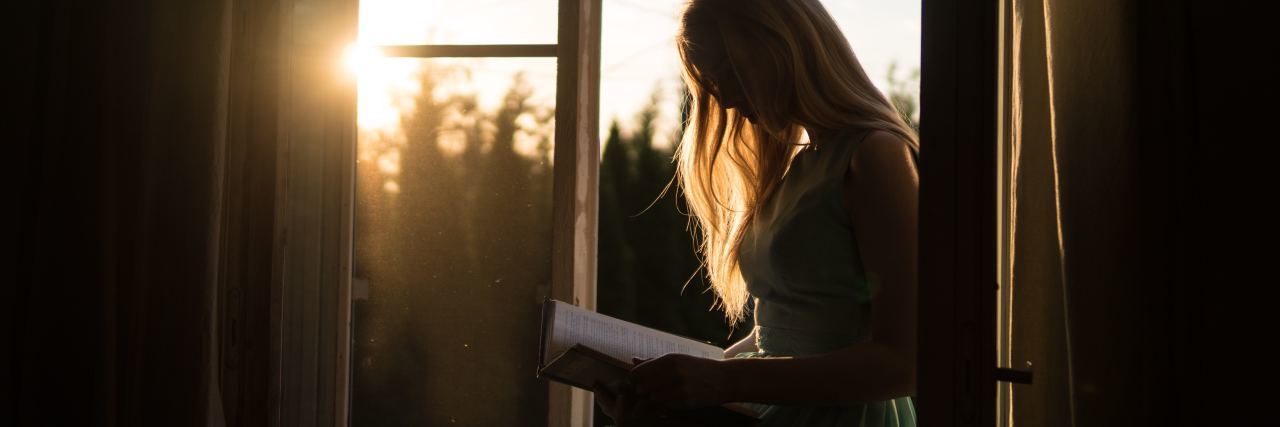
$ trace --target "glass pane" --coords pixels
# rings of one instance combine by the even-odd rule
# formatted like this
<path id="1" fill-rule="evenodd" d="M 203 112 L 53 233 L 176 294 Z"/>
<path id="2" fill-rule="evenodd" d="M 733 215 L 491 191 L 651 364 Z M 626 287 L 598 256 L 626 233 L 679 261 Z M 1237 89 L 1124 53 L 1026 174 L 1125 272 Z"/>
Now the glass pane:
<path id="1" fill-rule="evenodd" d="M 534 378 L 541 299 L 550 291 L 552 148 L 555 58 L 526 59 L 380 59 L 367 62 L 360 79 L 359 140 L 353 293 L 354 323 L 352 425 L 534 425 L 546 418 L 546 384 Z"/>
<path id="2" fill-rule="evenodd" d="M 367 45 L 404 44 L 555 44 L 557 40 L 558 0 L 360 0 L 360 42 Z"/>

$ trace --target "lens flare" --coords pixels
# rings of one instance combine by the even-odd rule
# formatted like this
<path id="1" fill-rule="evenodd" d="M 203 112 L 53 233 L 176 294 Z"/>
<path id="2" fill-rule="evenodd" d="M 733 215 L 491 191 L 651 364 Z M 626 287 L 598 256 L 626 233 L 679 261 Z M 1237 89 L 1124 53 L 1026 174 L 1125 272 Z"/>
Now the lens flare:
<path id="1" fill-rule="evenodd" d="M 368 73 L 375 67 L 381 56 L 377 49 L 373 47 L 356 43 L 353 43 L 346 48 L 344 56 L 344 62 L 348 70 L 357 76 Z"/>

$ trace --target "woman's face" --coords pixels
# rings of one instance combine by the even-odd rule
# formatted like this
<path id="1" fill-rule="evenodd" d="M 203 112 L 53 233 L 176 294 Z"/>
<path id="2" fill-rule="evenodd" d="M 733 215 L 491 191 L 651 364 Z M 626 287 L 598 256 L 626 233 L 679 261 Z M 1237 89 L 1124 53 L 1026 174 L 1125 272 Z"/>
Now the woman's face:
<path id="1" fill-rule="evenodd" d="M 697 47 L 687 55 L 697 70 L 701 70 L 706 90 L 725 108 L 733 109 L 746 118 L 754 122 L 756 118 L 755 112 L 748 101 L 742 88 L 738 73 L 729 58 L 728 52 L 715 29 L 710 29 L 692 40 Z"/>

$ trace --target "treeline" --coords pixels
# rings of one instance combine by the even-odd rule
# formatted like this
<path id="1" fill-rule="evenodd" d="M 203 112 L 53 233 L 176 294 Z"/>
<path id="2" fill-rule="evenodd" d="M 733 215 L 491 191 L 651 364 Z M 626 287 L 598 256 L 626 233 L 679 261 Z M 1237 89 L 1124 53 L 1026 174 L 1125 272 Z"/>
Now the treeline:
<path id="1" fill-rule="evenodd" d="M 633 131 L 623 133 L 619 121 L 613 120 L 606 140 L 600 168 L 600 204 L 598 308 L 600 312 L 671 332 L 726 346 L 732 338 L 720 311 L 710 311 L 714 300 L 694 252 L 693 229 L 674 183 L 675 165 L 673 161 L 674 144 L 660 147 L 655 144 L 661 98 L 660 92 L 655 92 L 648 105 L 637 115 Z M 683 103 L 680 109 L 682 123 L 686 115 Z M 682 91 L 678 103 L 687 98 L 687 93 Z"/>
<path id="2" fill-rule="evenodd" d="M 402 134 L 362 134 L 355 214 L 354 311 L 352 420 L 356 425 L 526 425 L 530 419 L 546 419 L 546 386 L 534 377 L 541 298 L 549 291 L 551 246 L 551 108 L 530 103 L 535 89 L 519 74 L 495 111 L 482 111 L 474 94 L 442 94 L 442 89 L 458 87 L 468 81 L 465 68 L 425 68 L 418 79 L 422 90 L 412 101 L 413 109 L 402 117 Z M 517 145 L 533 141 L 534 153 L 522 153 Z"/>
<path id="3" fill-rule="evenodd" d="M 534 377 L 541 303 L 550 287 L 553 107 L 532 102 L 535 89 L 520 73 L 515 76 L 500 105 L 490 112 L 480 108 L 475 94 L 446 92 L 470 81 L 466 67 L 427 66 L 418 76 L 421 89 L 402 118 L 400 133 L 365 132 L 360 137 L 355 224 L 353 287 L 352 420 L 358 425 L 523 425 L 540 423 L 546 416 L 546 385 Z M 725 347 L 750 331 L 750 322 L 731 332 L 719 311 L 710 310 L 714 299 L 695 258 L 691 227 L 674 184 L 673 146 L 657 144 L 661 105 L 680 102 L 681 122 L 685 120 L 684 92 L 675 100 L 664 99 L 657 91 L 626 131 L 615 118 L 606 137 L 600 166 L 597 310 L 610 315 Z M 915 127 L 914 93 L 891 77 L 891 99 Z"/>

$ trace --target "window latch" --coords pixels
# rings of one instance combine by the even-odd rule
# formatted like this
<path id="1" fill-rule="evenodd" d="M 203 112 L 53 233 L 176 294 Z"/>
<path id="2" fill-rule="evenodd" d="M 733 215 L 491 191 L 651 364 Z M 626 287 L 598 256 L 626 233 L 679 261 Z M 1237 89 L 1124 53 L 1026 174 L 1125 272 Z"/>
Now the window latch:
<path id="1" fill-rule="evenodd" d="M 1026 369 L 1019 369 L 996 367 L 994 374 L 995 380 L 999 382 L 1003 382 L 1023 384 L 1032 384 L 1032 375 L 1031 364 L 1028 360 Z"/>

